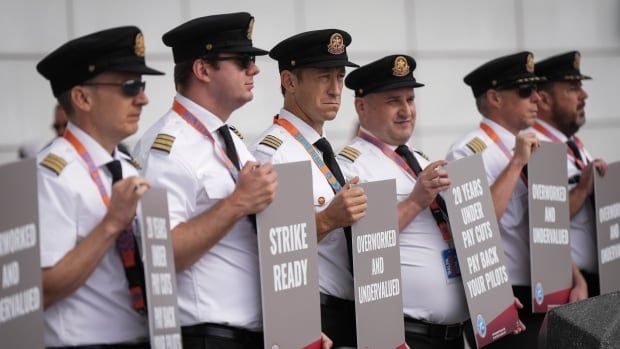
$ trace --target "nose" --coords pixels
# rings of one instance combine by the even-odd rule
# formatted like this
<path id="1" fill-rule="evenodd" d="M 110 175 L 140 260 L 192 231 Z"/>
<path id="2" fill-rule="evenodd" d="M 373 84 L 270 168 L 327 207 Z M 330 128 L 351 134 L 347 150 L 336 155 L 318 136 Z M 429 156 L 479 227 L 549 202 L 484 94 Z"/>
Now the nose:
<path id="1" fill-rule="evenodd" d="M 340 96 L 343 86 L 343 81 L 339 77 L 335 77 L 330 80 L 329 88 L 328 89 L 328 93 L 333 96 Z"/>
<path id="2" fill-rule="evenodd" d="M 589 96 L 587 92 L 581 87 L 580 88 L 581 95 L 583 100 L 587 99 Z"/>
<path id="3" fill-rule="evenodd" d="M 259 66 L 254 62 L 246 69 L 246 74 L 250 76 L 254 76 L 258 74 L 259 74 L 260 70 Z"/>
<path id="4" fill-rule="evenodd" d="M 540 96 L 538 92 L 539 91 L 533 90 L 531 96 L 530 95 L 530 100 L 535 103 L 538 103 L 536 102 L 540 101 Z"/>
<path id="5" fill-rule="evenodd" d="M 138 105 L 143 106 L 148 104 L 149 102 L 149 101 L 144 89 L 141 89 L 139 94 L 134 98 L 135 103 Z"/>

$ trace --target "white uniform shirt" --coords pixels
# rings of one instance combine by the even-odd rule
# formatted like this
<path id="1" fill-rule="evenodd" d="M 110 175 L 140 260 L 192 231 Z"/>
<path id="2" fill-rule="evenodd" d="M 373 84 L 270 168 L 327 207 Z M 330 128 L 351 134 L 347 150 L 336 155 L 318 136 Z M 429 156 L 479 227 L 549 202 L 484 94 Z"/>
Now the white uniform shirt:
<path id="1" fill-rule="evenodd" d="M 96 344 L 146 341 L 148 337 L 146 319 L 132 309 L 129 289 L 120 256 L 113 244 L 106 253 L 96 268 L 83 285 L 70 295 L 60 300 L 45 310 L 45 346 L 66 346 Z M 86 237 L 103 218 L 107 210 L 95 183 L 89 174 L 87 166 L 72 145 L 65 138 L 57 138 L 52 144 L 40 152 L 37 158 L 38 164 L 51 153 L 66 160 L 66 167 L 58 174 L 39 164 L 37 171 L 40 224 L 41 267 L 46 268 L 53 267 L 82 240 Z M 108 194 L 111 194 L 112 176 L 104 165 L 115 158 L 121 160 L 124 177 L 137 175 L 136 169 L 127 161 L 128 157 L 116 150 L 113 157 L 91 137 L 70 122 L 67 127 L 83 145 L 92 158 Z"/>
<path id="2" fill-rule="evenodd" d="M 244 217 L 236 222 L 228 233 L 189 268 L 177 274 L 177 287 L 181 326 L 187 326 L 206 322 L 224 324 L 254 330 L 262 329 L 257 240 L 255 231 L 249 219 Z M 171 229 L 210 209 L 221 200 L 229 196 L 235 188 L 234 181 L 211 141 L 201 134 L 171 109 L 147 131 L 135 148 L 135 153 L 143 165 L 143 174 L 153 186 L 167 188 Z M 202 107 L 181 95 L 176 95 L 176 99 L 202 122 L 223 150 L 226 144 L 216 130 L 225 124 L 217 117 Z M 242 141 L 236 134 L 231 134 L 238 154 L 241 168 L 248 161 L 255 161 Z M 169 153 L 150 148 L 158 134 L 165 134 L 175 138 Z"/>
<path id="3" fill-rule="evenodd" d="M 571 254 L 574 262 L 580 269 L 590 273 L 595 273 L 598 271 L 597 250 L 596 224 L 594 212 L 591 201 L 587 198 L 585 203 L 575 216 L 571 219 L 570 226 Z M 539 119 L 536 121 L 541 124 L 559 140 L 565 143 L 568 139 L 564 134 L 547 123 Z M 567 170 L 568 178 L 581 174 L 581 170 L 578 169 L 573 158 L 567 155 Z M 552 142 L 553 140 L 534 128 L 530 129 L 536 133 L 540 140 L 545 141 Z M 589 153 L 584 149 L 580 149 L 581 157 L 586 164 L 592 159 Z M 569 184 L 569 190 L 572 190 L 578 183 Z"/>
<path id="4" fill-rule="evenodd" d="M 405 316 L 437 324 L 452 324 L 465 321 L 468 317 L 467 306 L 461 278 L 457 277 L 448 280 L 444 266 L 442 252 L 450 247 L 444 240 L 429 208 L 419 213 L 399 234 L 403 304 Z M 416 180 L 411 177 L 392 160 L 385 155 L 379 148 L 363 139 L 356 137 L 349 146 L 359 151 L 360 155 L 353 162 L 339 154 L 337 158 L 347 180 L 359 175 L 361 182 L 368 182 L 391 179 L 396 179 L 397 198 L 399 202 L 407 198 L 413 190 Z M 426 167 L 430 162 L 415 152 L 413 153 L 422 168 Z M 396 149 L 395 145 L 390 148 Z"/>
<path id="5" fill-rule="evenodd" d="M 257 160 L 262 163 L 269 162 L 273 164 L 310 160 L 312 168 L 313 194 L 313 202 L 316 213 L 324 210 L 329 204 L 333 198 L 334 194 L 330 185 L 323 174 L 313 161 L 303 145 L 292 136 L 283 127 L 274 124 L 265 131 L 250 148 Z M 326 294 L 349 300 L 354 300 L 352 275 L 350 269 L 345 234 L 341 227 L 328 233 L 318 244 L 319 256 L 319 277 L 320 291 Z M 287 120 L 294 125 L 310 144 L 314 144 L 322 136 L 300 119 L 283 108 L 280 112 L 279 117 Z M 274 136 L 283 142 L 277 150 L 259 143 L 268 135 Z M 315 147 L 318 154 L 322 153 Z"/>
<path id="6" fill-rule="evenodd" d="M 520 178 L 513 191 L 506 209 L 499 222 L 500 232 L 507 261 L 507 267 L 513 285 L 530 286 L 529 226 L 528 209 L 528 188 Z M 508 164 L 510 160 L 496 144 L 481 128 L 477 128 L 452 145 L 446 157 L 448 161 L 459 159 L 475 154 L 473 150 L 466 145 L 476 137 L 486 145 L 486 149 L 481 152 L 489 185 L 492 185 L 500 174 Z M 506 147 L 513 153 L 516 140 L 515 136 L 503 127 L 485 117 L 482 122 L 491 127 L 497 134 Z"/>

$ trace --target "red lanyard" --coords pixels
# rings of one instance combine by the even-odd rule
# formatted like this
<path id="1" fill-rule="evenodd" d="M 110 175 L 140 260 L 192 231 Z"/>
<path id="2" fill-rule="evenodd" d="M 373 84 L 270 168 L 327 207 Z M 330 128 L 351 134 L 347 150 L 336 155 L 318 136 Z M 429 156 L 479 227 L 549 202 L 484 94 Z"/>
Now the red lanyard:
<path id="1" fill-rule="evenodd" d="M 536 130 L 540 132 L 556 143 L 563 143 L 562 141 L 543 125 L 536 121 L 533 126 Z M 582 160 L 579 159 L 570 147 L 567 147 L 567 155 L 572 158 L 577 168 L 581 169 L 585 167 L 585 165 Z M 580 151 L 583 149 L 583 144 L 577 136 L 573 136 L 574 143 L 575 143 Z"/>
<path id="2" fill-rule="evenodd" d="M 201 134 L 211 141 L 211 142 L 219 155 L 220 160 L 221 160 L 228 170 L 234 181 L 238 180 L 239 172 L 232 162 L 228 157 L 226 153 L 219 145 L 215 140 L 209 131 L 199 119 L 180 103 L 176 100 L 174 100 L 172 108 L 180 117 Z"/>
<path id="3" fill-rule="evenodd" d="M 97 167 L 94 162 L 92 158 L 86 149 L 83 145 L 75 136 L 69 129 L 66 129 L 63 136 L 75 149 L 83 160 L 86 165 L 92 180 L 93 180 L 97 187 L 103 202 L 106 207 L 108 207 L 110 202 L 110 198 L 104 186 Z"/>
<path id="4" fill-rule="evenodd" d="M 403 158 L 399 155 L 383 142 L 378 139 L 370 134 L 360 129 L 357 136 L 363 139 L 374 145 L 378 148 L 389 158 L 393 161 L 404 171 L 411 177 L 417 180 L 417 176 L 411 167 L 405 162 Z"/>
<path id="5" fill-rule="evenodd" d="M 299 141 L 311 157 L 315 164 L 320 170 L 332 188 L 335 193 L 338 193 L 342 188 L 340 184 L 324 162 L 313 146 L 309 142 L 294 125 L 287 120 L 280 118 L 277 114 L 274 118 L 273 122 L 278 125 L 282 127 L 292 136 L 298 141 Z"/>
<path id="6" fill-rule="evenodd" d="M 506 156 L 510 160 L 513 154 L 501 140 L 499 136 L 491 127 L 486 124 L 481 122 L 480 127 L 502 151 Z M 521 172 L 520 175 L 521 179 L 527 188 L 527 180 L 525 177 L 523 172 Z"/>
<path id="7" fill-rule="evenodd" d="M 406 173 L 415 180 L 417 180 L 417 176 L 413 170 L 400 155 L 399 155 L 386 144 L 372 135 L 360 129 L 358 132 L 358 137 L 367 141 L 375 146 L 382 151 L 385 155 L 399 166 Z M 430 209 L 441 233 L 443 240 L 448 242 L 452 240 L 452 236 L 448 224 L 442 216 L 441 210 L 436 198 L 431 202 Z"/>

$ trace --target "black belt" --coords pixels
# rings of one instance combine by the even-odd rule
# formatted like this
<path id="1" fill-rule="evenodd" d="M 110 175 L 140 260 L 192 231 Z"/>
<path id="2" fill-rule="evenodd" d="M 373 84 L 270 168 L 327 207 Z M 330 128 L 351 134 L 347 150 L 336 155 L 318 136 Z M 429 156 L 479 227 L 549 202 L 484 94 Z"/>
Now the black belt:
<path id="1" fill-rule="evenodd" d="M 123 349 L 151 349 L 149 343 L 140 343 L 132 344 L 121 343 L 117 344 L 109 344 L 87 345 L 73 346 L 51 347 L 46 347 L 49 349 L 112 349 L 116 348 Z"/>
<path id="2" fill-rule="evenodd" d="M 464 324 L 460 323 L 448 325 L 444 325 L 428 323 L 423 321 L 410 318 L 405 318 L 405 332 L 423 335 L 435 338 L 442 338 L 445 340 L 452 340 L 457 339 L 462 336 Z"/>
<path id="3" fill-rule="evenodd" d="M 181 328 L 182 336 L 197 337 L 215 337 L 232 340 L 236 342 L 254 345 L 263 345 L 263 332 L 256 332 L 244 329 L 219 324 L 205 323 L 200 324 L 189 326 L 182 326 Z"/>
<path id="4" fill-rule="evenodd" d="M 342 308 L 354 311 L 355 309 L 355 305 L 354 301 L 340 298 L 322 293 L 320 293 L 320 304 L 327 307 L 334 308 Z"/>

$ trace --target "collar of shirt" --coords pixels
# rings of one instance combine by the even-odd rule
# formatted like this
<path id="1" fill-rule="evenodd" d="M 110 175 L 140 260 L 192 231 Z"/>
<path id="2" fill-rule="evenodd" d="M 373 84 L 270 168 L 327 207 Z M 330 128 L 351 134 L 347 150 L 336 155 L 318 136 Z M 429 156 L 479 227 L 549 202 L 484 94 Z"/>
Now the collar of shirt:
<path id="1" fill-rule="evenodd" d="M 68 122 L 67 129 L 70 130 L 84 147 L 92 159 L 94 163 L 98 168 L 115 159 L 120 159 L 121 157 L 120 153 L 122 153 L 117 149 L 115 149 L 114 154 L 114 158 L 94 139 L 88 134 L 82 130 L 77 126 L 71 122 Z"/>
<path id="2" fill-rule="evenodd" d="M 499 124 L 488 118 L 483 118 L 482 122 L 486 124 L 492 128 L 497 134 L 504 145 L 510 150 L 514 153 L 514 149 L 516 142 L 515 135 L 514 135 Z"/>
<path id="3" fill-rule="evenodd" d="M 564 134 L 548 123 L 540 119 L 537 119 L 537 122 L 541 124 L 544 127 L 552 134 L 556 137 L 562 142 L 566 142 L 568 139 L 565 134 Z"/>
<path id="4" fill-rule="evenodd" d="M 280 110 L 279 117 L 287 120 L 293 124 L 303 136 L 310 144 L 314 144 L 318 140 L 323 137 L 328 138 L 324 129 L 323 131 L 323 135 L 318 134 L 315 130 L 302 120 L 300 118 L 283 108 Z"/>
<path id="5" fill-rule="evenodd" d="M 215 136 L 219 128 L 225 124 L 222 120 L 212 113 L 203 107 L 199 105 L 193 101 L 183 96 L 179 92 L 174 98 L 180 103 L 190 112 L 199 119 L 214 137 L 215 139 L 219 139 L 219 135 Z"/>

